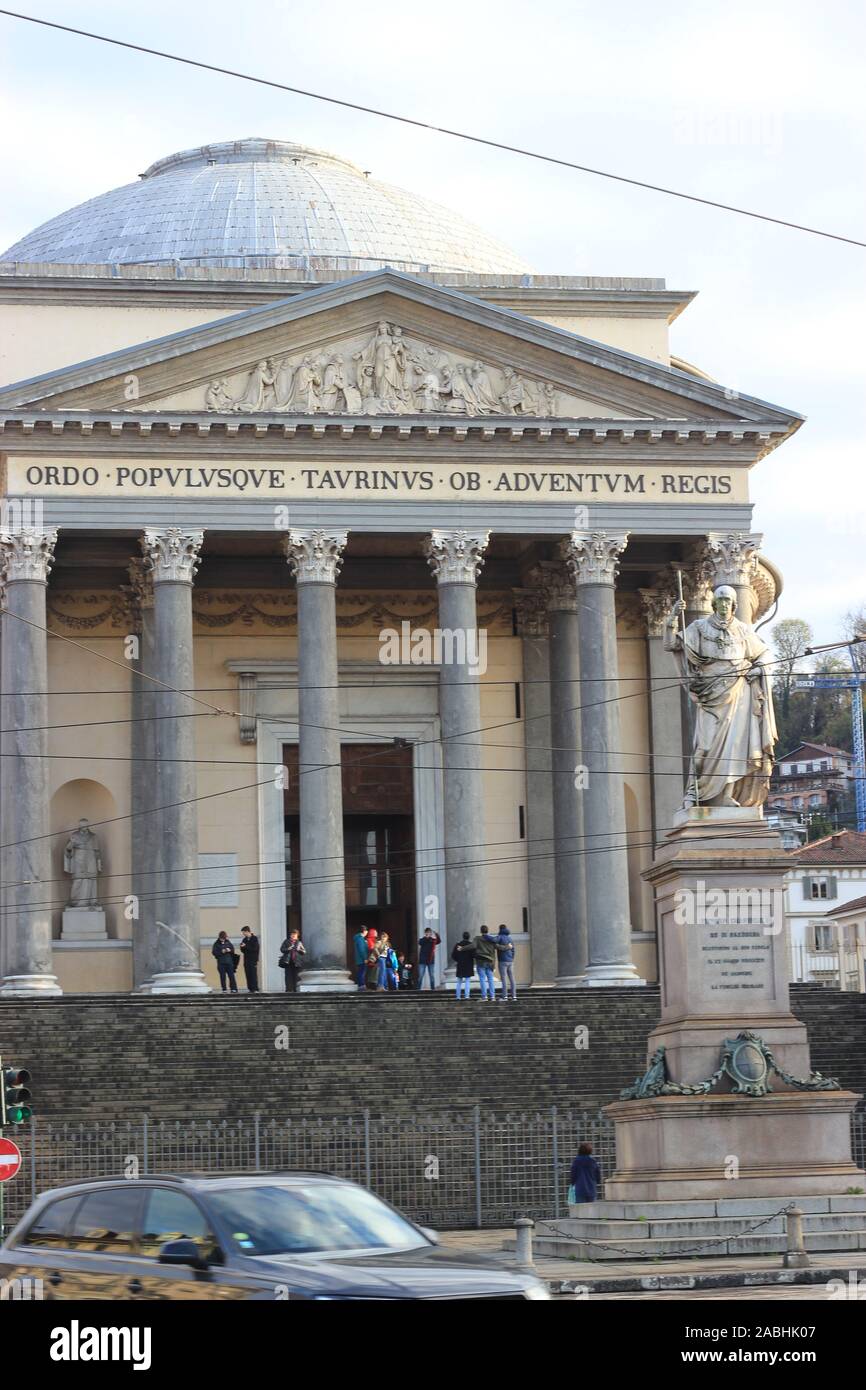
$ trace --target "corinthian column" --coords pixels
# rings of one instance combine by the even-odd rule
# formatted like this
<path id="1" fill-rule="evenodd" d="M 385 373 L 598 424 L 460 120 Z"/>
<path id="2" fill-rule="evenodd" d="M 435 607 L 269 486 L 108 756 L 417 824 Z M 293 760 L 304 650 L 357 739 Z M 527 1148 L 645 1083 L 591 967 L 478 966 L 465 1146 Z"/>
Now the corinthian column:
<path id="1" fill-rule="evenodd" d="M 466 659 L 473 646 L 468 637 L 477 631 L 476 586 L 490 532 L 435 531 L 425 540 L 425 553 L 438 585 L 439 628 L 463 636 L 465 641 L 451 641 L 451 652 L 457 659 L 441 663 L 439 679 L 440 716 L 444 775 L 444 847 L 448 956 L 465 929 L 475 936 L 485 919 L 485 877 L 483 861 L 486 857 L 481 762 L 481 726 L 479 672 Z"/>
<path id="2" fill-rule="evenodd" d="M 297 584 L 301 894 L 303 937 L 310 967 L 303 973 L 302 990 L 351 992 L 354 988 L 347 969 L 340 724 L 335 589 L 347 532 L 290 531 L 286 540 L 286 555 Z"/>
<path id="3" fill-rule="evenodd" d="M 2 698 L 0 702 L 0 726 L 3 730 L 0 763 L 0 843 L 2 847 L 2 880 L 5 885 L 3 931 L 5 937 L 3 995 L 56 995 L 62 992 L 52 969 L 51 899 L 56 896 L 52 877 L 48 810 L 46 589 L 57 533 L 24 529 L 0 532 L 0 588 L 4 588 L 2 622 Z"/>
<path id="4" fill-rule="evenodd" d="M 758 553 L 763 538 L 761 534 L 749 533 L 708 533 L 705 555 L 706 561 L 711 572 L 713 589 L 724 584 L 735 588 L 737 595 L 736 617 L 751 626 L 754 617 L 752 592 L 752 581 L 758 569 Z"/>
<path id="5" fill-rule="evenodd" d="M 131 746 L 132 754 L 130 844 L 133 894 L 137 901 L 137 917 L 133 919 L 133 988 L 140 992 L 150 992 L 156 951 L 157 927 L 156 895 L 158 888 L 154 871 L 157 855 L 159 823 L 153 808 L 159 804 L 155 771 L 157 721 L 153 718 L 161 688 L 154 683 L 156 649 L 154 637 L 154 589 L 152 575 L 143 558 L 130 561 L 127 611 L 130 617 L 132 632 L 137 635 L 139 643 L 138 657 L 133 664 Z M 188 886 L 194 887 L 195 875 L 189 875 Z"/>
<path id="6" fill-rule="evenodd" d="M 553 819 L 551 709 L 549 681 L 549 630 L 547 606 L 544 590 L 538 586 L 514 591 L 517 632 L 522 640 L 524 747 L 526 763 L 526 840 L 529 934 L 533 984 L 552 983 L 557 973 L 556 903 L 553 847 L 554 824 Z M 535 571 L 529 576 L 530 583 L 536 584 L 537 575 Z"/>
<path id="7" fill-rule="evenodd" d="M 680 667 L 674 655 L 664 649 L 663 636 L 664 623 L 674 603 L 676 594 L 669 576 L 665 575 L 660 580 L 657 587 L 639 590 L 646 623 L 649 686 L 648 699 L 651 761 L 650 765 L 654 845 L 660 844 L 674 823 L 673 816 L 681 806 L 684 775 L 682 687 Z"/>
<path id="8" fill-rule="evenodd" d="M 162 531 L 146 530 L 141 543 L 147 569 L 152 578 L 154 603 L 154 677 L 153 715 L 155 719 L 153 776 L 160 808 L 154 812 L 153 909 L 155 933 L 150 964 L 153 974 L 152 993 L 209 993 L 201 968 L 198 887 L 198 823 L 195 730 L 193 715 L 199 708 L 189 696 L 195 685 L 193 652 L 192 587 L 204 534 L 171 528 Z"/>
<path id="9" fill-rule="evenodd" d="M 620 556 L 627 545 L 627 533 L 572 533 L 560 549 L 577 587 L 583 745 L 588 774 L 584 811 L 588 956 L 584 984 L 612 986 L 642 983 L 631 961 L 631 936 L 622 745 L 620 716 L 614 585 Z"/>
<path id="10" fill-rule="evenodd" d="M 585 787 L 581 710 L 580 655 L 576 589 L 572 578 L 564 564 L 545 564 L 540 567 L 544 578 L 549 621 L 549 670 L 551 721 L 553 817 L 555 843 L 554 858 L 557 952 L 556 983 L 569 988 L 583 982 L 583 973 L 587 960 L 587 925 L 585 871 L 584 807 Z"/>

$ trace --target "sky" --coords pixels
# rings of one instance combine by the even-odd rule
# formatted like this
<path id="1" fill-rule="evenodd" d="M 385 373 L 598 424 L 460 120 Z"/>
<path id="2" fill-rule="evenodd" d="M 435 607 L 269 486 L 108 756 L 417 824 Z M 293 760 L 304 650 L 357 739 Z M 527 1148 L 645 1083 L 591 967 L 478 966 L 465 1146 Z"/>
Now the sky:
<path id="1" fill-rule="evenodd" d="M 866 250 L 475 145 L 306 98 L 195 70 L 0 16 L 0 246 L 71 206 L 134 179 L 160 155 L 206 143 L 250 136 L 294 140 L 344 155 L 374 175 L 458 210 L 520 253 L 541 274 L 663 276 L 670 288 L 700 292 L 672 329 L 671 349 L 724 384 L 806 415 L 806 425 L 753 470 L 754 524 L 786 582 L 777 617 L 804 617 L 820 642 L 840 637 L 844 612 L 866 605 L 863 333 Z M 25 12 L 180 54 L 866 240 L 864 136 L 866 9 L 861 0 L 735 0 L 721 7 L 713 0 L 613 0 L 604 6 L 582 0 L 445 0 L 419 8 L 389 0 L 333 0 L 318 6 L 287 0 L 129 5 L 68 0 L 35 0 Z"/>

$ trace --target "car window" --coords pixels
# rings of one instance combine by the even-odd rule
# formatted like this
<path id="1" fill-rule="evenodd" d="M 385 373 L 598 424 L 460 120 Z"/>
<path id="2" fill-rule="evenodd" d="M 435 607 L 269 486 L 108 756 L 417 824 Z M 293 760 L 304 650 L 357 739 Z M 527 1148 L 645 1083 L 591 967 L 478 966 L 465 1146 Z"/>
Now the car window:
<path id="1" fill-rule="evenodd" d="M 249 1255 L 326 1252 L 364 1248 L 402 1250 L 419 1247 L 426 1243 L 420 1233 L 401 1216 L 364 1189 L 352 1185 L 306 1182 L 284 1186 L 263 1184 L 211 1193 L 209 1200 L 238 1250 Z"/>
<path id="2" fill-rule="evenodd" d="M 69 1247 L 77 1252 L 86 1253 L 120 1254 L 132 1252 L 142 1189 L 134 1186 L 124 1188 L 112 1188 L 99 1190 L 86 1195 L 74 1217 L 69 1238 Z"/>
<path id="3" fill-rule="evenodd" d="M 17 1243 L 40 1248 L 64 1248 L 67 1244 L 66 1232 L 75 1209 L 81 1201 L 81 1193 L 51 1203 L 39 1214 Z"/>
<path id="4" fill-rule="evenodd" d="M 205 1258 L 210 1258 L 214 1252 L 216 1242 L 203 1213 L 196 1203 L 185 1194 L 168 1189 L 150 1189 L 147 1195 L 140 1246 L 140 1255 L 156 1258 L 165 1243 L 172 1240 L 185 1239 L 193 1240 Z"/>

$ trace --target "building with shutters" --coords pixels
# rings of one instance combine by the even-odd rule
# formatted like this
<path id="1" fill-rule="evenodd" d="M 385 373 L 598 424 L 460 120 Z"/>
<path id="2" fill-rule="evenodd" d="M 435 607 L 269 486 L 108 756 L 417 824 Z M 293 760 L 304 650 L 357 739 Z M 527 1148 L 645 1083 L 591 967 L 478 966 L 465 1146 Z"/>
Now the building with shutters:
<path id="1" fill-rule="evenodd" d="M 785 917 L 790 940 L 792 964 L 791 977 L 793 981 L 811 981 L 846 988 L 844 960 L 840 966 L 839 952 L 856 945 L 860 938 L 857 915 L 848 920 L 847 910 L 866 896 L 866 834 L 846 829 L 821 838 L 789 854 L 794 865 L 787 876 Z M 856 963 L 847 972 L 862 981 L 862 962 L 858 971 Z"/>

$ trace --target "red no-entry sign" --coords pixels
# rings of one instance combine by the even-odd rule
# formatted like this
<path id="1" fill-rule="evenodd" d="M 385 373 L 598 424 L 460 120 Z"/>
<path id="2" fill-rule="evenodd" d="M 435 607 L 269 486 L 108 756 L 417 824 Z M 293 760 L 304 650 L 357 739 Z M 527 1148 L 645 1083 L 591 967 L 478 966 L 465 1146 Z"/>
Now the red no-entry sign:
<path id="1" fill-rule="evenodd" d="M 5 1138 L 0 1138 L 0 1183 L 6 1182 L 15 1177 L 21 1167 L 22 1157 L 20 1149 L 12 1140 Z"/>

